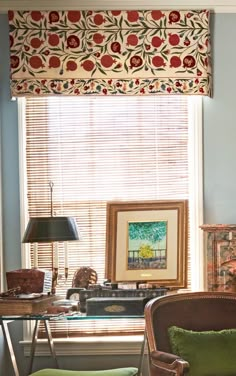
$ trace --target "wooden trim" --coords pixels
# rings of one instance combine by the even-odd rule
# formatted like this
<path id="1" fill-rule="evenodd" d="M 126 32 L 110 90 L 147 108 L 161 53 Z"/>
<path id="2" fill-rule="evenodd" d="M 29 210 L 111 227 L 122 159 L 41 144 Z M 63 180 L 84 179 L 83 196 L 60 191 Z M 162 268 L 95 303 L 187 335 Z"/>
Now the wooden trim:
<path id="1" fill-rule="evenodd" d="M 66 2 L 63 0 L 20 0 L 1 0 L 0 9 L 0 13 L 6 13 L 9 9 L 14 10 L 53 10 L 58 9 L 63 10 L 74 9 L 72 10 L 85 9 L 98 9 L 105 10 L 112 9 L 117 9 L 117 3 L 113 0 L 90 0 L 88 4 L 81 0 L 69 0 Z M 158 3 L 154 0 L 144 1 L 146 0 L 119 0 L 119 9 L 159 9 L 177 8 L 180 9 L 201 9 L 207 8 L 216 13 L 236 13 L 236 0 L 204 0 L 200 1 L 186 0 L 160 0 Z"/>

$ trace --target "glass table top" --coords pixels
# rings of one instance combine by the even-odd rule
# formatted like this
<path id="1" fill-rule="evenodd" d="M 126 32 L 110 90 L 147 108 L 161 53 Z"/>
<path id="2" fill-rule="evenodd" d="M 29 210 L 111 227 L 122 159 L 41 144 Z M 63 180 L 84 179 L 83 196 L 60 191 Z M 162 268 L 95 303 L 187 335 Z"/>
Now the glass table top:
<path id="1" fill-rule="evenodd" d="M 92 316 L 88 315 L 78 312 L 73 312 L 71 313 L 62 313 L 54 314 L 42 313 L 38 314 L 22 315 L 0 315 L 0 320 L 90 320 L 121 319 L 140 319 L 144 318 L 144 315 L 102 315 Z"/>

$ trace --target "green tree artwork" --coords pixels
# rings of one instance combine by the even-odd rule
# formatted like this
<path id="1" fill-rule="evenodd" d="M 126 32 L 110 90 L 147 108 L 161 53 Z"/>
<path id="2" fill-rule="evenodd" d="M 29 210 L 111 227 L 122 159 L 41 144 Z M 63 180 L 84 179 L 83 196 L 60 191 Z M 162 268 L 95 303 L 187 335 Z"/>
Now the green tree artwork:
<path id="1" fill-rule="evenodd" d="M 166 269 L 166 256 L 167 248 L 166 244 L 167 232 L 167 221 L 151 221 L 147 222 L 130 222 L 128 225 L 128 270 L 143 269 Z"/>

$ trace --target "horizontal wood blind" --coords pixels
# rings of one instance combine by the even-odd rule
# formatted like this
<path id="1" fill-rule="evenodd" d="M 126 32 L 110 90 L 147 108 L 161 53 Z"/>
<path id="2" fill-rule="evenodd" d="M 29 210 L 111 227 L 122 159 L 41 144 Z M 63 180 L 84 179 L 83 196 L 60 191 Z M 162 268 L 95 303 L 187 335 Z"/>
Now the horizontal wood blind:
<path id="1" fill-rule="evenodd" d="M 188 199 L 188 125 L 189 121 L 188 106 L 188 98 L 184 96 L 114 97 L 95 97 L 91 96 L 75 97 L 26 97 L 26 151 L 28 204 L 30 216 L 50 216 L 50 196 L 49 181 L 54 182 L 53 199 L 54 216 L 75 216 L 81 235 L 81 241 L 68 242 L 69 256 L 69 275 L 67 283 L 64 278 L 64 243 L 59 243 L 59 279 L 57 293 L 65 297 L 66 290 L 71 286 L 74 273 L 80 266 L 90 266 L 98 272 L 98 283 L 104 282 L 105 253 L 106 203 L 113 200 L 149 200 Z M 71 333 L 78 335 L 94 334 L 121 332 L 119 327 L 112 320 L 111 324 L 88 324 L 78 325 L 72 322 L 74 329 L 69 331 L 67 325 L 57 324 L 55 331 L 61 335 Z M 49 244 L 39 244 L 39 268 L 51 268 L 51 248 Z M 139 332 L 143 324 L 137 325 L 130 319 L 124 332 Z"/>

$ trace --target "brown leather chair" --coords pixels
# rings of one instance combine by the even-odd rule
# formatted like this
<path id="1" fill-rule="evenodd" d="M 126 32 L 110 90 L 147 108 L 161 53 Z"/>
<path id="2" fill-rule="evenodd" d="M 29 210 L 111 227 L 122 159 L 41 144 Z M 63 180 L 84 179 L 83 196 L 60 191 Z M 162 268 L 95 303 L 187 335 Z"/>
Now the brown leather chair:
<path id="1" fill-rule="evenodd" d="M 171 376 L 175 375 L 179 376 L 186 375 L 190 366 L 188 362 L 172 353 L 169 341 L 168 332 L 168 327 L 175 326 L 188 330 L 199 331 L 219 330 L 236 328 L 236 293 L 208 292 L 190 292 L 165 296 L 153 299 L 146 304 L 145 311 L 146 333 L 149 352 L 149 360 L 150 376 Z"/>

